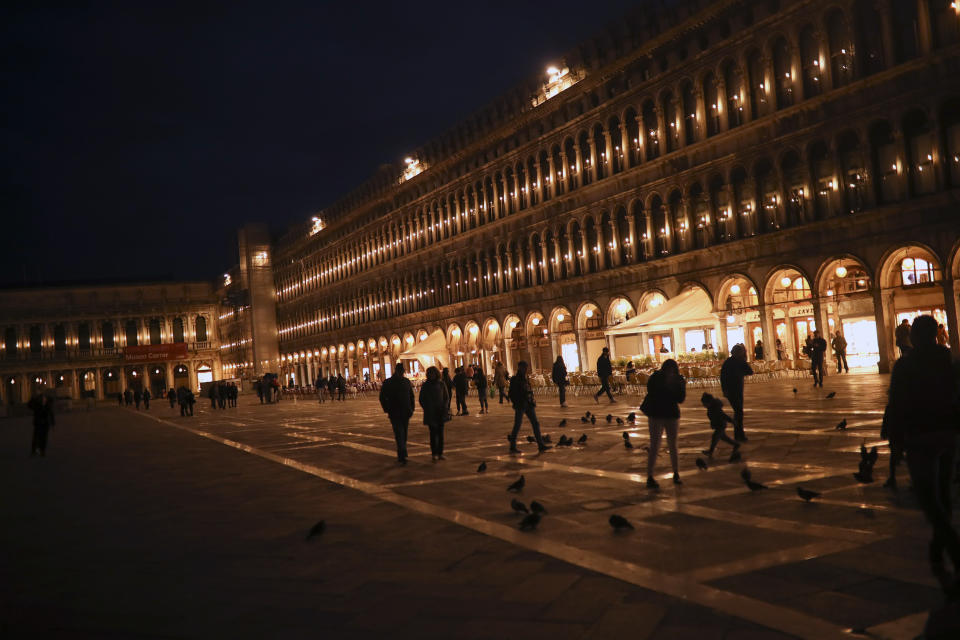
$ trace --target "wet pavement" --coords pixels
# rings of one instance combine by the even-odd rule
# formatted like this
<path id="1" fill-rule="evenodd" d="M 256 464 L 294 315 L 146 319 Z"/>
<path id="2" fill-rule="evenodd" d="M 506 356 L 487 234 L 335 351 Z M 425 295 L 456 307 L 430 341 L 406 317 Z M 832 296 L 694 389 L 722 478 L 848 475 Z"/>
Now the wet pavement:
<path id="1" fill-rule="evenodd" d="M 14 578 L 0 581 L 0 632 L 78 637 L 196 637 L 227 634 L 244 637 L 399 637 L 702 638 L 914 638 L 929 611 L 943 600 L 924 563 L 928 529 L 915 505 L 904 468 L 899 493 L 884 489 L 888 451 L 878 438 L 887 378 L 873 374 L 830 375 L 824 390 L 814 389 L 805 377 L 748 384 L 743 462 L 728 463 L 729 446 L 722 444 L 704 472 L 694 465 L 711 434 L 695 387 L 682 408 L 679 449 L 682 486 L 672 485 L 669 458 L 662 450 L 658 465 L 659 492 L 646 489 L 646 420 L 620 426 L 615 419 L 637 409 L 638 399 L 621 396 L 616 404 L 574 396 L 562 410 L 551 396 L 538 399 L 541 424 L 555 443 L 562 434 L 587 442 L 538 454 L 521 429 L 521 456 L 508 454 L 506 438 L 513 411 L 492 401 L 490 414 L 454 418 L 446 430 L 446 460 L 433 463 L 419 411 L 411 422 L 408 465 L 396 465 L 392 432 L 374 396 L 339 403 L 303 401 L 264 405 L 245 397 L 237 409 L 214 411 L 200 401 L 196 417 L 185 419 L 163 405 L 141 414 L 109 406 L 61 415 L 45 459 L 28 459 L 29 421 L 0 421 L 0 482 L 7 525 L 0 527 L 0 573 Z M 527 480 L 520 501 L 539 500 L 548 510 L 535 532 L 519 531 L 506 487 L 522 474 Z M 874 483 L 863 485 L 854 479 L 861 444 L 880 447 Z M 751 493 L 739 477 L 744 465 L 769 489 Z M 615 534 L 607 522 L 612 513 L 628 518 L 634 530 Z M 320 517 L 327 521 L 327 532 L 307 543 L 304 535 Z M 823 494 L 809 505 L 797 497 L 798 485 Z M 596 424 L 580 422 L 586 410 L 599 413 Z M 625 429 L 634 449 L 624 447 Z"/>

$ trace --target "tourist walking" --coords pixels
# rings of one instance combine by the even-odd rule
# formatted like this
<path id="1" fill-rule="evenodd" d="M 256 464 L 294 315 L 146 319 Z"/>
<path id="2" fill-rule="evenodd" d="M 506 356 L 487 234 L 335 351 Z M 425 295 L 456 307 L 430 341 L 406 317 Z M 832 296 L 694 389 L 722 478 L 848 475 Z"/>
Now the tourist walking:
<path id="1" fill-rule="evenodd" d="M 447 398 L 448 404 L 447 408 L 449 414 L 449 404 L 453 396 L 454 382 L 450 375 L 449 368 L 444 367 L 442 373 L 442 381 L 445 386 L 447 390 L 448 394 Z"/>
<path id="2" fill-rule="evenodd" d="M 554 384 L 557 385 L 560 407 L 567 407 L 565 400 L 565 389 L 568 384 L 567 377 L 567 372 L 564 361 L 561 355 L 558 355 L 556 360 L 553 365 L 551 377 Z"/>
<path id="3" fill-rule="evenodd" d="M 413 389 L 411 383 L 404 375 L 404 368 L 402 364 L 398 364 L 392 376 L 382 384 L 379 396 L 380 403 L 384 412 L 388 414 L 394 434 L 397 448 L 397 459 L 399 464 L 406 464 L 407 454 L 406 447 L 409 421 L 413 414 L 415 406 Z"/>
<path id="4" fill-rule="evenodd" d="M 842 334 L 838 330 L 832 339 L 831 344 L 837 363 L 837 372 L 838 374 L 842 372 L 849 373 L 849 369 L 846 357 L 847 342 Z"/>
<path id="5" fill-rule="evenodd" d="M 149 389 L 144 389 L 142 398 L 143 400 L 145 410 L 149 410 L 149 406 L 151 397 L 152 397 Z"/>
<path id="6" fill-rule="evenodd" d="M 613 371 L 609 356 L 609 347 L 604 347 L 601 354 L 598 358 L 596 366 L 599 379 L 601 383 L 601 387 L 594 396 L 595 403 L 599 403 L 599 396 L 605 392 L 612 404 L 616 402 L 612 395 L 610 385 L 610 381 Z"/>
<path id="7" fill-rule="evenodd" d="M 142 403 L 143 397 L 142 391 L 138 387 L 133 394 L 135 408 L 138 412 Z"/>
<path id="8" fill-rule="evenodd" d="M 776 338 L 775 342 L 776 354 L 778 360 L 782 361 L 784 359 L 785 351 L 781 338 Z"/>
<path id="9" fill-rule="evenodd" d="M 128 407 L 132 405 L 133 401 L 133 394 L 131 389 L 127 388 L 124 392 L 124 404 Z"/>
<path id="10" fill-rule="evenodd" d="M 177 402 L 180 408 L 180 413 L 181 417 L 185 417 L 188 415 L 188 411 L 187 390 L 185 386 L 182 386 L 176 389 L 176 396 Z"/>
<path id="11" fill-rule="evenodd" d="M 168 391 L 166 396 L 170 406 L 170 409 L 174 409 L 177 399 L 177 394 L 175 388 L 170 388 Z"/>
<path id="12" fill-rule="evenodd" d="M 489 413 L 488 396 L 488 381 L 486 375 L 481 366 L 478 364 L 474 366 L 473 381 L 478 393 L 478 397 L 480 406 L 480 414 Z"/>
<path id="13" fill-rule="evenodd" d="M 704 392 L 701 397 L 701 403 L 707 410 L 708 419 L 713 432 L 710 443 L 709 448 L 701 452 L 706 455 L 711 456 L 720 440 L 729 444 L 733 447 L 733 454 L 737 453 L 740 446 L 740 443 L 726 435 L 726 423 L 734 424 L 734 420 L 727 414 L 723 410 L 723 404 L 721 400 L 708 393 Z"/>
<path id="14" fill-rule="evenodd" d="M 667 435 L 667 440 L 673 473 L 673 483 L 677 485 L 682 484 L 679 476 L 677 442 L 679 418 L 680 417 L 679 404 L 685 400 L 686 388 L 686 380 L 680 375 L 678 365 L 674 359 L 666 359 L 660 368 L 651 375 L 647 385 L 647 394 L 639 409 L 648 417 L 648 426 L 650 437 L 646 486 L 650 489 L 659 489 L 659 484 L 654 478 L 654 474 L 661 437 L 665 431 Z"/>
<path id="15" fill-rule="evenodd" d="M 510 379 L 509 396 L 515 412 L 514 424 L 512 431 L 508 436 L 511 453 L 517 453 L 516 439 L 525 414 L 530 421 L 535 439 L 538 446 L 538 451 L 543 452 L 551 447 L 543 442 L 535 410 L 536 404 L 531 386 L 527 378 L 528 364 L 524 361 L 519 361 L 517 368 L 517 373 Z"/>
<path id="16" fill-rule="evenodd" d="M 902 442 L 912 483 L 918 502 L 933 530 L 928 556 L 932 571 L 945 589 L 957 589 L 956 576 L 951 579 L 944 562 L 944 552 L 948 555 L 954 568 L 960 567 L 960 538 L 952 524 L 952 505 L 951 486 L 955 467 L 957 436 L 960 425 L 957 402 L 958 371 L 947 348 L 936 344 L 937 322 L 930 316 L 918 316 L 910 329 L 910 348 L 893 366 L 885 418 L 892 438 Z"/>
<path id="17" fill-rule="evenodd" d="M 819 331 L 815 331 L 812 339 L 809 344 L 809 355 L 811 362 L 811 370 L 814 380 L 814 386 L 819 385 L 822 389 L 824 376 L 826 372 L 824 364 L 827 345 L 826 341 L 821 336 Z"/>
<path id="18" fill-rule="evenodd" d="M 343 375 L 338 373 L 336 380 L 337 399 L 340 401 L 345 401 L 346 397 L 346 380 Z"/>
<path id="19" fill-rule="evenodd" d="M 743 408 L 744 402 L 744 378 L 754 373 L 747 361 L 745 345 L 737 344 L 731 350 L 730 356 L 726 359 L 721 367 L 720 379 L 722 394 L 727 398 L 734 413 L 734 437 L 737 441 L 746 442 L 747 438 L 745 434 L 743 422 L 744 418 Z"/>
<path id="20" fill-rule="evenodd" d="M 55 424 L 52 399 L 38 393 L 32 397 L 28 405 L 33 413 L 33 429 L 31 451 L 31 457 L 38 455 L 45 456 L 48 439 L 49 428 Z"/>
<path id="21" fill-rule="evenodd" d="M 465 367 L 456 367 L 453 382 L 456 398 L 456 405 L 457 411 L 456 415 L 461 415 L 465 416 L 469 415 L 466 403 L 466 398 L 469 388 L 469 380 Z"/>
<path id="22" fill-rule="evenodd" d="M 754 361 L 762 361 L 764 358 L 764 348 L 761 340 L 757 340 L 754 349 Z"/>
<path id="23" fill-rule="evenodd" d="M 208 390 L 208 394 L 211 404 L 211 409 L 215 410 L 218 406 L 219 395 L 219 391 L 217 383 L 213 382 Z"/>
<path id="24" fill-rule="evenodd" d="M 898 325 L 895 331 L 895 337 L 896 345 L 899 349 L 901 358 L 908 354 L 912 347 L 911 336 L 911 328 L 908 319 L 904 318 L 899 326 Z"/>
<path id="25" fill-rule="evenodd" d="M 503 363 L 499 361 L 496 362 L 494 373 L 494 383 L 498 390 L 499 396 L 499 403 L 503 404 L 505 397 L 508 397 L 505 392 L 508 381 L 508 377 L 506 369 Z"/>
<path id="26" fill-rule="evenodd" d="M 447 420 L 449 415 L 449 395 L 448 388 L 441 379 L 440 371 L 436 367 L 432 366 L 426 370 L 426 380 L 421 386 L 418 399 L 423 412 L 423 423 L 428 426 L 432 459 L 434 462 L 445 459 L 443 455 L 444 439 L 444 424 Z"/>
<path id="27" fill-rule="evenodd" d="M 337 387 L 337 380 L 331 371 L 330 377 L 327 382 L 327 389 L 330 396 L 331 403 L 335 400 L 335 395 Z"/>

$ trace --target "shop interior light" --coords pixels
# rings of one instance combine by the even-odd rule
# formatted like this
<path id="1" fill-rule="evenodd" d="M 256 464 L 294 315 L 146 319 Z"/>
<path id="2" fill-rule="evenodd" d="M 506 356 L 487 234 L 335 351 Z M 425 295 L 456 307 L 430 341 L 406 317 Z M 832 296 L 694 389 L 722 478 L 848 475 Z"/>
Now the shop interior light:
<path id="1" fill-rule="evenodd" d="M 561 313 L 557 315 L 557 321 L 559 322 L 563 322 L 565 318 L 565 314 Z"/>
<path id="2" fill-rule="evenodd" d="M 844 278 L 847 274 L 847 270 L 845 267 L 841 265 L 836 268 L 835 272 L 837 277 L 842 278 Z"/>
<path id="3" fill-rule="evenodd" d="M 737 284 L 733 284 L 730 289 L 731 294 L 735 295 L 739 294 L 741 290 L 739 285 Z"/>
<path id="4" fill-rule="evenodd" d="M 787 276 L 784 276 L 781 280 L 781 285 L 786 288 L 790 286 L 792 282 L 791 278 Z"/>
<path id="5" fill-rule="evenodd" d="M 593 310 L 589 309 L 588 308 L 585 312 L 585 316 L 588 318 L 592 318 L 594 314 Z"/>

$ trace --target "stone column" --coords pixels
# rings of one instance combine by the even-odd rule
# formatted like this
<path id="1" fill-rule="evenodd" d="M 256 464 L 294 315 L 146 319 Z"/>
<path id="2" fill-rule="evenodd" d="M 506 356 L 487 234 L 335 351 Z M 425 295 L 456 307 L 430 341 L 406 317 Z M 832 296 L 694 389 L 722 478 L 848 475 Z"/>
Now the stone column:
<path id="1" fill-rule="evenodd" d="M 876 286 L 873 291 L 875 320 L 879 355 L 878 367 L 879 373 L 889 373 L 898 356 L 894 342 L 893 329 L 896 317 L 893 302 L 893 291 L 884 291 Z"/>
<path id="2" fill-rule="evenodd" d="M 546 189 L 544 185 L 544 178 L 540 161 L 538 160 L 535 165 L 536 169 L 536 185 L 535 192 L 537 195 L 537 203 L 543 202 L 546 198 Z"/>
<path id="3" fill-rule="evenodd" d="M 719 318 L 719 333 L 717 337 L 717 350 L 729 353 L 729 348 L 727 334 L 727 318 L 725 314 Z"/>
<path id="4" fill-rule="evenodd" d="M 958 281 L 951 278 L 943 280 L 942 287 L 943 285 L 945 311 L 947 316 L 947 324 L 946 329 L 949 336 L 949 345 L 954 357 L 960 356 L 960 322 L 958 322 L 958 300 L 960 300 L 960 287 L 958 287 Z"/>
<path id="5" fill-rule="evenodd" d="M 555 197 L 557 194 L 556 184 L 557 176 L 554 159 L 552 152 L 548 157 L 548 169 L 547 184 L 545 188 L 545 199 Z"/>
<path id="6" fill-rule="evenodd" d="M 581 329 L 576 330 L 576 336 L 580 366 L 580 371 L 583 372 L 591 369 L 591 363 L 587 362 L 588 355 L 586 347 L 586 331 Z"/>
<path id="7" fill-rule="evenodd" d="M 554 263 L 552 263 L 551 267 L 553 274 L 552 280 L 560 280 L 562 273 L 560 260 L 563 260 L 563 256 L 561 251 L 559 238 L 555 235 L 553 239 L 554 247 Z"/>
<path id="8" fill-rule="evenodd" d="M 623 170 L 627 170 L 633 166 L 631 150 L 632 149 L 631 144 L 632 142 L 629 138 L 629 128 L 624 124 L 620 124 L 621 152 L 623 156 L 622 161 Z"/>
<path id="9" fill-rule="evenodd" d="M 515 368 L 512 359 L 513 359 L 512 352 L 512 344 L 513 338 L 503 337 L 504 351 L 504 364 L 509 374 L 513 375 Z"/>
<path id="10" fill-rule="evenodd" d="M 568 165 L 568 161 L 565 150 L 560 151 L 561 167 L 559 172 L 557 175 L 557 181 L 562 181 L 564 187 L 563 192 L 568 193 L 571 189 L 571 172 Z"/>
<path id="11" fill-rule="evenodd" d="M 603 134 L 605 145 L 605 153 L 604 172 L 605 176 L 613 175 L 615 167 L 615 152 L 610 130 L 606 128 L 603 129 Z"/>
<path id="12" fill-rule="evenodd" d="M 582 245 L 582 254 L 581 258 L 582 262 L 582 273 L 586 274 L 591 272 L 589 255 L 590 249 L 588 246 L 587 234 L 585 229 L 582 229 L 581 235 Z"/>
<path id="13" fill-rule="evenodd" d="M 762 338 L 764 350 L 764 360 L 770 361 L 776 359 L 776 351 L 775 347 L 776 333 L 773 327 L 772 309 L 763 304 L 758 307 L 761 323 Z M 750 345 L 751 347 L 756 345 Z"/>
<path id="14" fill-rule="evenodd" d="M 628 231 L 629 235 L 628 239 L 631 253 L 633 258 L 629 261 L 634 263 L 638 262 L 640 258 L 640 252 L 637 245 L 636 221 L 633 215 L 628 215 L 627 222 L 628 220 Z"/>
<path id="15" fill-rule="evenodd" d="M 551 269 L 549 261 L 548 249 L 546 240 L 544 235 L 541 239 L 540 245 L 541 263 L 539 267 L 542 283 L 545 284 L 551 281 Z"/>

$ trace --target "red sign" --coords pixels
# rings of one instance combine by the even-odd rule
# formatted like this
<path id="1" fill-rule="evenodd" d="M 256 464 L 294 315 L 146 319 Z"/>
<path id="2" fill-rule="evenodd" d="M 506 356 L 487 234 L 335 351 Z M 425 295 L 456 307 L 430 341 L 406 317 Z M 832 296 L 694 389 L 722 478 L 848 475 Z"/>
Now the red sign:
<path id="1" fill-rule="evenodd" d="M 186 359 L 187 355 L 187 347 L 186 343 L 173 343 L 171 344 L 132 346 L 125 347 L 124 352 L 125 360 L 135 362 L 145 362 Z"/>

